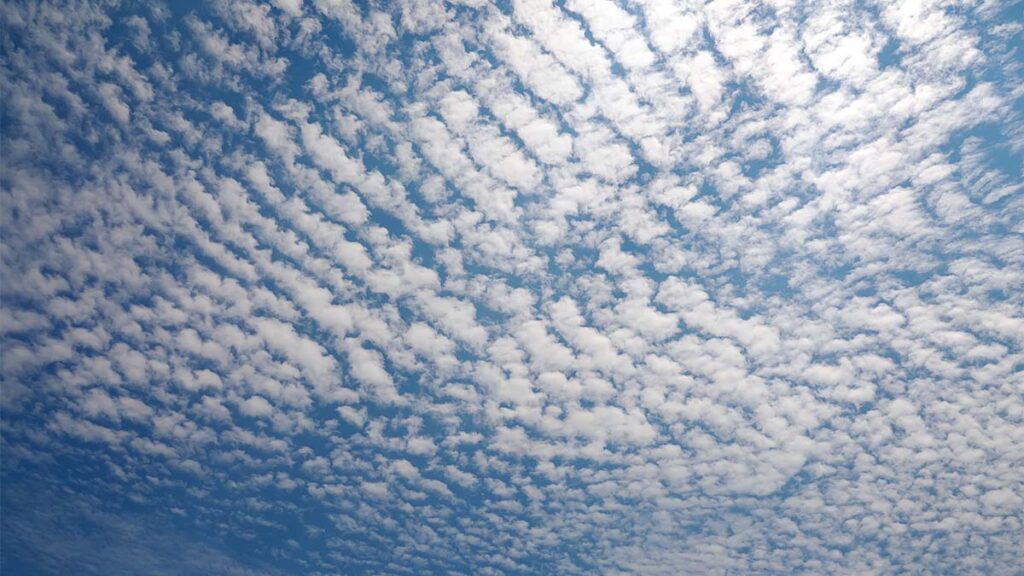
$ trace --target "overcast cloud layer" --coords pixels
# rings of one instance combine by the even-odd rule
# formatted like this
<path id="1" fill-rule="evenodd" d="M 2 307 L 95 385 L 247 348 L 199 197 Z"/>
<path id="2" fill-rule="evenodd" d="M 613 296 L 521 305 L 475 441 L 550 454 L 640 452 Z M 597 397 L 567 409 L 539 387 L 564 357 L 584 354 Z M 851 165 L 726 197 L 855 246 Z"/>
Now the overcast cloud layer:
<path id="1" fill-rule="evenodd" d="M 856 0 L 788 1 L 559 0 L 362 2 L 345 0 L 219 1 L 207 3 L 5 1 L 1 6 L 2 202 L 2 559 L 5 574 L 1020 574 L 1024 544 L 1024 39 L 1020 3 L 919 0 L 878 4 Z"/>

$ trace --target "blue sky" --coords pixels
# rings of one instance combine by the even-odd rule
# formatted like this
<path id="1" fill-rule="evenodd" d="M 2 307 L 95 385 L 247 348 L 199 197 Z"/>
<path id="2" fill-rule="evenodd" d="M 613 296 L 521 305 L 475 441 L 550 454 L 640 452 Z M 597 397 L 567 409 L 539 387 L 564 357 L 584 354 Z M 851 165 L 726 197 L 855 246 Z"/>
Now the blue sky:
<path id="1" fill-rule="evenodd" d="M 0 6 L 0 215 L 0 374 L 2 571 L 17 574 L 1019 574 L 1024 543 L 1024 129 L 1021 4 L 994 2 L 674 2 L 667 0 L 478 1 L 225 0 L 209 2 L 7 2 Z"/>

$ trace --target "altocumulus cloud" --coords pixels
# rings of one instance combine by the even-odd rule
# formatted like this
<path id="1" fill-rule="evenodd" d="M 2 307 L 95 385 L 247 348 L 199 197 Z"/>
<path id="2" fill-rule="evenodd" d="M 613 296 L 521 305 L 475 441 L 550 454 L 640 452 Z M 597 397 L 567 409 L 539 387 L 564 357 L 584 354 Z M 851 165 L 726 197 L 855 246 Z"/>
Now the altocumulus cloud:
<path id="1" fill-rule="evenodd" d="M 611 0 L 403 1 L 13 2 L 0 5 L 2 368 L 2 563 L 11 574 L 892 574 L 1019 574 L 1024 546 L 1024 30 L 1018 5 L 975 1 L 853 2 Z"/>

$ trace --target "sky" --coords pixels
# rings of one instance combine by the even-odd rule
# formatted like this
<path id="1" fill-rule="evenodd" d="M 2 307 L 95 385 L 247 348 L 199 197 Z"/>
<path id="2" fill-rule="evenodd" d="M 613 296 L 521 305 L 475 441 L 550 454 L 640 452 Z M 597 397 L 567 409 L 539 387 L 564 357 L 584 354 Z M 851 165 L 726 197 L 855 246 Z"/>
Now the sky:
<path id="1" fill-rule="evenodd" d="M 700 2 L 664 0 L 363 0 L 9 1 L 0 4 L 0 563 L 4 575 L 333 575 L 1022 574 L 1024 534 L 1024 4 L 973 0 Z"/>

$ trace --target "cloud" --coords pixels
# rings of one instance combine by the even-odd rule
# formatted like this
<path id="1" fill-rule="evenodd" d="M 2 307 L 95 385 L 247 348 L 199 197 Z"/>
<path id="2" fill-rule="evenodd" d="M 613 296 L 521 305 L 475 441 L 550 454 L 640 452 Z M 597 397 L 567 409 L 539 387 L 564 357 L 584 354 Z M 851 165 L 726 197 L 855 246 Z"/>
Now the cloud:
<path id="1" fill-rule="evenodd" d="M 0 11 L 8 38 L 0 71 L 2 110 L 0 384 L 3 408 L 3 561 L 27 572 L 101 571 L 188 573 L 377 573 L 570 574 L 1016 572 L 1022 531 L 1020 434 L 1023 316 L 1020 72 L 1020 25 L 999 5 L 714 2 L 700 7 L 664 1 L 378 3 L 322 0 L 113 7 L 92 3 L 12 2 Z M 104 549 L 88 533 L 121 543 Z"/>

